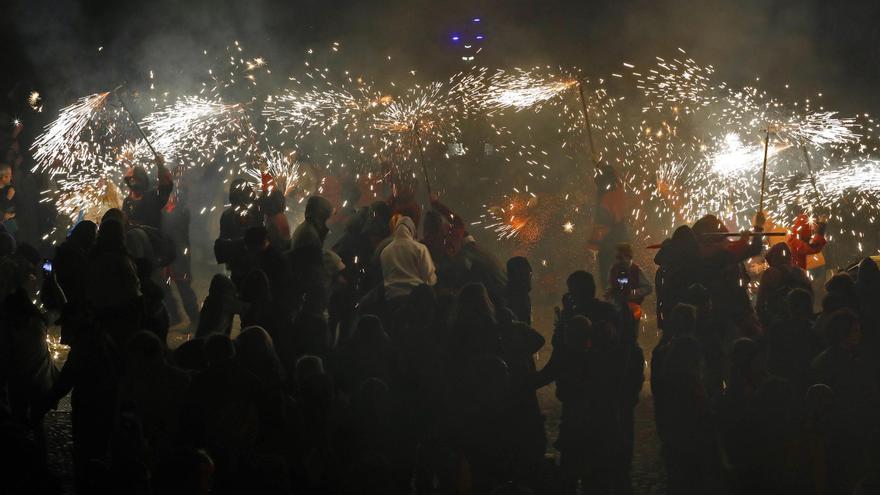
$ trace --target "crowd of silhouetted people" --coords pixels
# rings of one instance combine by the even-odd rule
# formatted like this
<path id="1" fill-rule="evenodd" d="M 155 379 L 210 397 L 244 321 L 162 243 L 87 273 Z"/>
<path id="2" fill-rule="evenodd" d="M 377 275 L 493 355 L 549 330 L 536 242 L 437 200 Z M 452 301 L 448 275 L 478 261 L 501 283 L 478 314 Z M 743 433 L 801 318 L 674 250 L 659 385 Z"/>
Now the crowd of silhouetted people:
<path id="1" fill-rule="evenodd" d="M 326 246 L 333 205 L 320 195 L 307 199 L 304 221 L 293 230 L 287 223 L 285 199 L 267 176 L 258 190 L 245 181 L 234 181 L 213 250 L 220 269 L 200 306 L 192 292 L 185 197 L 174 195 L 171 175 L 159 160 L 157 185 L 137 166 L 125 176 L 129 192 L 121 209 L 109 209 L 99 222 L 79 221 L 49 261 L 7 232 L 0 232 L 0 405 L 3 487 L 11 493 L 53 493 L 60 489 L 48 468 L 44 416 L 70 393 L 73 468 L 77 493 L 201 494 L 205 493 L 412 494 L 634 493 L 631 475 L 635 442 L 635 410 L 648 370 L 670 494 L 763 493 L 876 494 L 880 474 L 878 325 L 880 316 L 880 271 L 871 259 L 829 280 L 817 315 L 812 285 L 785 242 L 770 248 L 755 304 L 742 263 L 765 249 L 759 234 L 728 242 L 721 222 L 710 216 L 678 229 L 657 251 L 655 279 L 633 262 L 633 248 L 623 242 L 606 247 L 601 277 L 580 270 L 568 275 L 565 295 L 556 313 L 550 361 L 538 371 L 534 357 L 546 340 L 532 325 L 532 269 L 526 257 L 514 257 L 504 263 L 471 236 L 464 221 L 434 195 L 424 212 L 412 194 L 397 190 L 391 199 L 351 209 L 338 242 Z M 553 383 L 562 408 L 557 461 L 551 458 L 536 389 Z M 638 340 L 644 298 L 655 291 L 662 338 L 651 357 L 650 371 Z M 49 324 L 57 324 L 70 352 L 58 370 L 46 342 Z M 167 344 L 172 322 L 188 318 L 193 337 L 172 351 Z M 168 292 L 175 283 L 185 317 Z"/>

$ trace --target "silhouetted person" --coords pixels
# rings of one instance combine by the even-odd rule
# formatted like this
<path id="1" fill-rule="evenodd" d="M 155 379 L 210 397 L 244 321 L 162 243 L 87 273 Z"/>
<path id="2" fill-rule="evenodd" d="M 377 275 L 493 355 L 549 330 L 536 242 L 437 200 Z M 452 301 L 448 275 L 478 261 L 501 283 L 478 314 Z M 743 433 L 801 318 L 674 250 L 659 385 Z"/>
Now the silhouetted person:
<path id="1" fill-rule="evenodd" d="M 803 270 L 792 264 L 792 256 L 787 243 L 777 243 L 765 255 L 769 265 L 762 275 L 757 295 L 756 310 L 762 325 L 767 329 L 775 323 L 785 318 L 786 312 L 786 298 L 789 292 L 794 289 L 800 289 L 812 292 L 812 287 Z"/>
<path id="2" fill-rule="evenodd" d="M 699 281 L 699 273 L 693 268 L 693 261 L 699 257 L 699 246 L 696 238 L 690 227 L 685 225 L 677 228 L 674 232 L 672 238 L 664 240 L 653 261 L 659 266 L 655 277 L 658 327 L 665 328 L 665 322 L 669 317 L 674 307 L 683 301 L 688 288 Z"/>
<path id="3" fill-rule="evenodd" d="M 62 343 L 69 345 L 75 338 L 78 331 L 85 323 L 87 313 L 86 289 L 89 277 L 88 266 L 88 256 L 97 236 L 97 225 L 93 222 L 85 220 L 78 223 L 73 229 L 65 242 L 57 247 L 53 261 L 53 271 L 60 287 L 64 291 L 67 301 L 62 311 Z"/>
<path id="4" fill-rule="evenodd" d="M 507 288 L 505 296 L 507 307 L 511 309 L 518 320 L 528 325 L 532 325 L 532 306 L 530 294 L 532 287 L 532 269 L 528 261 L 525 257 L 517 256 L 509 259 L 506 264 L 507 274 Z"/>
<path id="5" fill-rule="evenodd" d="M 788 379 L 794 388 L 795 396 L 798 400 L 805 394 L 810 384 L 810 364 L 821 350 L 820 341 L 815 332 L 814 325 L 813 302 L 811 293 L 802 289 L 794 289 L 786 296 L 787 310 L 787 317 L 777 322 L 767 330 L 768 356 L 767 370 L 771 374 Z"/>
<path id="6" fill-rule="evenodd" d="M 208 294 L 203 303 L 200 313 L 199 321 L 195 338 L 205 338 L 215 333 L 219 334 L 230 335 L 235 314 L 243 314 L 245 307 L 244 303 L 237 298 L 235 286 L 229 278 L 221 274 L 215 274 L 211 281 Z"/>
<path id="7" fill-rule="evenodd" d="M 844 493 L 850 493 L 866 467 L 865 451 L 867 436 L 877 423 L 876 412 L 879 405 L 877 380 L 871 368 L 858 354 L 861 332 L 858 316 L 852 311 L 844 309 L 831 314 L 826 323 L 826 331 L 830 345 L 812 362 L 813 382 L 827 384 L 835 392 L 835 410 L 834 414 L 836 445 L 832 453 L 833 463 L 829 468 L 832 486 Z"/>
<path id="8" fill-rule="evenodd" d="M 593 326 L 585 316 L 578 315 L 568 320 L 564 330 L 564 341 L 556 344 L 550 360 L 541 373 L 540 384 L 556 381 L 556 395 L 563 407 L 559 438 L 556 445 L 561 454 L 560 466 L 564 483 L 564 493 L 576 494 L 578 480 L 582 481 L 586 493 L 608 493 L 614 484 L 620 449 L 620 387 L 626 369 L 608 326 Z"/>
<path id="9" fill-rule="evenodd" d="M 131 224 L 138 225 L 144 225 L 158 230 L 161 225 L 161 213 L 166 204 L 173 189 L 173 183 L 171 174 L 164 164 L 164 160 L 158 156 L 155 160 L 157 166 L 158 184 L 156 188 L 151 187 L 149 177 L 142 166 L 133 166 L 127 170 L 124 179 L 125 183 L 129 189 L 129 193 L 123 201 L 123 211 Z"/>

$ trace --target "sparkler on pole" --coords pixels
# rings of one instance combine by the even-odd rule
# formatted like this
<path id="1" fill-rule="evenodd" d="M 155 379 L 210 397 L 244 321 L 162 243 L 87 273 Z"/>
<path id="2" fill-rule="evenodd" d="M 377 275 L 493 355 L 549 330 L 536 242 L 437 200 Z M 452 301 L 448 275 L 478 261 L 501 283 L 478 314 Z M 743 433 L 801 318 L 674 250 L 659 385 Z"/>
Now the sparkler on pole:
<path id="1" fill-rule="evenodd" d="M 149 139 L 139 124 L 130 111 L 121 95 L 117 90 L 123 86 L 121 85 L 112 91 L 116 93 L 116 94 L 121 106 L 128 116 L 133 123 L 135 127 L 142 137 L 152 153 L 157 160 L 159 159 L 159 155 L 154 148 Z"/>
<path id="2" fill-rule="evenodd" d="M 817 187 L 815 176 L 813 172 L 811 162 L 806 144 L 805 143 L 802 147 L 805 162 L 808 170 L 811 186 L 816 196 L 816 201 L 819 202 L 821 201 L 821 195 Z"/>
<path id="3" fill-rule="evenodd" d="M 760 196 L 758 212 L 762 212 L 764 209 L 764 200 L 766 179 L 767 167 L 768 152 L 770 137 L 770 125 L 768 124 L 766 131 L 765 137 L 764 148 L 764 153 L 762 169 Z"/>
<path id="4" fill-rule="evenodd" d="M 416 139 L 416 144 L 418 148 L 419 154 L 419 158 L 429 198 L 432 194 L 432 190 L 425 161 L 424 153 L 423 152 L 418 120 L 416 120 L 413 125 L 413 131 L 415 135 Z"/>
<path id="5" fill-rule="evenodd" d="M 586 101 L 583 88 L 583 81 L 579 81 L 577 85 L 578 89 L 579 97 L 585 121 L 585 130 L 587 134 L 590 148 L 591 158 L 595 166 L 598 166 L 598 158 L 596 152 L 592 132 L 592 127 L 589 115 L 588 107 Z"/>

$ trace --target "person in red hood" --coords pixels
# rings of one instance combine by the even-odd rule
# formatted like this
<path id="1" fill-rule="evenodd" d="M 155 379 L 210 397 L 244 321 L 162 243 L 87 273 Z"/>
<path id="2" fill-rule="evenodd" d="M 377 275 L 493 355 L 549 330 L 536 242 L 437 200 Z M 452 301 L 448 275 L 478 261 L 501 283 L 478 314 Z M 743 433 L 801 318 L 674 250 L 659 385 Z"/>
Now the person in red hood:
<path id="1" fill-rule="evenodd" d="M 827 241 L 824 235 L 827 223 L 827 216 L 821 215 L 816 219 L 815 228 L 811 224 L 809 217 L 805 214 L 801 214 L 796 217 L 790 234 L 787 239 L 787 243 L 790 248 L 792 256 L 792 263 L 805 271 L 807 267 L 807 257 L 814 254 L 820 253 L 827 243 Z"/>

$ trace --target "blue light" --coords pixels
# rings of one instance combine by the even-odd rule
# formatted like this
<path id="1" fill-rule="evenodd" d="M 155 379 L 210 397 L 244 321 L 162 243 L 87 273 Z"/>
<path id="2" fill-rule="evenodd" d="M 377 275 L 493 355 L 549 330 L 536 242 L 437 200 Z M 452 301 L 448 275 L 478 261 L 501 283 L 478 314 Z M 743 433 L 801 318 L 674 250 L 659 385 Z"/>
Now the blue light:
<path id="1" fill-rule="evenodd" d="M 484 36 L 482 35 L 477 35 L 476 38 L 476 40 L 483 40 L 484 38 Z"/>
<path id="2" fill-rule="evenodd" d="M 456 35 L 453 35 L 451 38 L 451 40 L 456 42 L 460 40 L 460 36 Z"/>
<path id="3" fill-rule="evenodd" d="M 481 19 L 477 17 L 478 18 L 473 18 L 473 22 L 475 23 L 479 23 L 481 20 Z"/>

